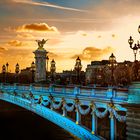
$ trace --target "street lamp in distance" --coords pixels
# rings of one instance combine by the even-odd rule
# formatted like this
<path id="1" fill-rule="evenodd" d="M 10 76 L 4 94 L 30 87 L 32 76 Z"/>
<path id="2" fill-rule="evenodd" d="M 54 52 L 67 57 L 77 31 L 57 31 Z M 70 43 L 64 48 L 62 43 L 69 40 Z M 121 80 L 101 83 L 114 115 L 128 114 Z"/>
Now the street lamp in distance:
<path id="1" fill-rule="evenodd" d="M 7 61 L 6 66 L 6 74 L 5 76 L 7 83 L 9 79 L 8 74 L 8 69 L 9 65 Z"/>
<path id="2" fill-rule="evenodd" d="M 19 68 L 19 64 L 17 63 L 15 67 L 16 79 L 17 84 L 19 81 L 19 77 L 18 76 L 20 69 Z"/>
<path id="3" fill-rule="evenodd" d="M 51 64 L 50 70 L 51 74 L 51 79 L 52 77 L 51 81 L 54 82 L 54 74 L 56 70 L 56 65 L 55 67 L 56 61 L 55 63 L 54 59 L 52 59 Z"/>
<path id="4" fill-rule="evenodd" d="M 6 66 L 4 64 L 2 67 L 3 79 L 3 83 L 6 83 Z"/>
<path id="5" fill-rule="evenodd" d="M 128 42 L 130 46 L 130 47 L 133 51 L 134 55 L 134 61 L 136 61 L 136 58 L 137 52 L 140 47 L 139 41 L 138 40 L 137 45 L 135 42 L 134 46 L 132 46 L 134 41 L 132 38 L 132 36 L 130 36 L 129 40 L 128 38 Z"/>
<path id="6" fill-rule="evenodd" d="M 35 71 L 35 65 L 34 60 L 31 64 L 31 68 L 32 76 L 32 83 L 34 83 Z"/>
<path id="7" fill-rule="evenodd" d="M 134 81 L 137 81 L 139 78 L 138 74 L 139 76 L 139 71 L 138 73 L 139 69 L 139 63 L 136 59 L 136 57 L 138 49 L 140 49 L 140 45 L 138 40 L 136 45 L 135 43 L 133 47 L 132 45 L 134 41 L 132 38 L 132 36 L 130 36 L 129 40 L 128 38 L 128 42 L 129 44 L 131 49 L 133 49 L 134 56 L 135 60 L 134 58 L 133 70 L 134 76 Z M 140 24 L 138 27 L 138 32 L 140 35 Z"/>
<path id="8" fill-rule="evenodd" d="M 80 84 L 80 73 L 82 68 L 81 59 L 79 57 L 76 59 L 76 63 L 74 68 L 76 72 L 77 83 Z"/>
<path id="9" fill-rule="evenodd" d="M 116 57 L 115 57 L 113 53 L 112 53 L 110 57 L 109 58 L 109 66 L 111 70 L 111 83 L 113 87 L 114 85 L 114 71 L 117 65 Z"/>

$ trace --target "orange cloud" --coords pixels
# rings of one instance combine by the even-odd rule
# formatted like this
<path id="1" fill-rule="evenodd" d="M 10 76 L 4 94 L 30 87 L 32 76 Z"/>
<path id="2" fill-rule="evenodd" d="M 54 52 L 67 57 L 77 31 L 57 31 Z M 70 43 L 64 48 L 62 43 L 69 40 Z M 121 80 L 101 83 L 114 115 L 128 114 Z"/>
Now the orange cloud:
<path id="1" fill-rule="evenodd" d="M 22 46 L 23 44 L 21 41 L 17 40 L 12 40 L 8 42 L 8 45 L 18 47 Z"/>
<path id="2" fill-rule="evenodd" d="M 0 46 L 0 53 L 7 51 L 8 49 Z"/>
<path id="3" fill-rule="evenodd" d="M 73 59 L 75 59 L 79 56 L 81 59 L 86 60 L 96 60 L 101 59 L 102 56 L 110 53 L 114 50 L 113 49 L 112 47 L 107 47 L 103 49 L 101 49 L 94 47 L 86 47 L 82 52 L 82 54 L 77 54 L 71 57 Z"/>
<path id="4" fill-rule="evenodd" d="M 27 39 L 34 39 L 34 36 L 32 34 L 26 33 L 22 33 L 17 35 L 18 38 Z"/>
<path id="5" fill-rule="evenodd" d="M 16 28 L 16 32 L 34 32 L 32 31 L 41 32 L 53 32 L 58 33 L 58 31 L 56 27 L 52 26 L 51 27 L 47 25 L 49 24 L 43 23 L 34 23 L 32 24 L 25 24 Z"/>

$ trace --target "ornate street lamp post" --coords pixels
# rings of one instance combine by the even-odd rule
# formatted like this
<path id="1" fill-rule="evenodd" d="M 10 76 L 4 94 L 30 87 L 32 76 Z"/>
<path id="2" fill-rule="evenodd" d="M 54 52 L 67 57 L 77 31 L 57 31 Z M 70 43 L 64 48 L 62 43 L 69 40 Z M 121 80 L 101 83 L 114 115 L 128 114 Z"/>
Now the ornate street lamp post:
<path id="1" fill-rule="evenodd" d="M 4 64 L 2 67 L 3 79 L 3 83 L 6 83 L 6 74 L 5 76 L 6 72 L 6 66 Z"/>
<path id="2" fill-rule="evenodd" d="M 34 60 L 31 64 L 31 68 L 32 76 L 32 83 L 34 83 L 35 71 L 35 65 Z"/>
<path id="3" fill-rule="evenodd" d="M 16 79 L 17 84 L 19 81 L 18 77 L 19 78 L 18 76 L 20 68 L 19 70 L 19 64 L 17 63 L 15 67 Z"/>
<path id="4" fill-rule="evenodd" d="M 111 70 L 111 78 L 112 86 L 114 86 L 114 71 L 116 67 L 117 64 L 116 59 L 116 58 L 113 53 L 112 53 L 110 57 L 109 58 L 109 66 Z"/>
<path id="5" fill-rule="evenodd" d="M 77 82 L 79 85 L 80 83 L 80 74 L 82 67 L 80 58 L 79 57 L 76 59 L 76 63 L 74 68 L 76 72 Z"/>
<path id="6" fill-rule="evenodd" d="M 52 59 L 51 64 L 51 65 L 50 69 L 51 75 L 52 80 L 51 78 L 52 82 L 54 82 L 54 74 L 56 70 L 56 68 L 55 64 L 56 64 L 54 60 L 55 59 Z"/>
<path id="7" fill-rule="evenodd" d="M 135 43 L 134 46 L 132 46 L 134 41 L 132 38 L 132 36 L 130 36 L 129 40 L 128 38 L 128 42 L 130 46 L 130 47 L 133 51 L 134 55 L 134 61 L 136 61 L 136 58 L 137 52 L 140 46 L 139 41 L 136 45 Z"/>
<path id="8" fill-rule="evenodd" d="M 139 68 L 138 67 L 139 63 L 136 59 L 136 57 L 138 49 L 140 49 L 140 45 L 138 40 L 136 45 L 136 43 L 135 42 L 134 46 L 132 46 L 134 42 L 134 39 L 133 41 L 132 36 L 130 36 L 129 40 L 128 38 L 128 42 L 129 44 L 131 49 L 133 50 L 135 60 L 134 58 L 134 70 L 133 71 L 134 75 L 134 79 L 135 81 L 138 80 L 138 70 Z M 138 27 L 138 31 L 140 34 L 140 24 Z"/>

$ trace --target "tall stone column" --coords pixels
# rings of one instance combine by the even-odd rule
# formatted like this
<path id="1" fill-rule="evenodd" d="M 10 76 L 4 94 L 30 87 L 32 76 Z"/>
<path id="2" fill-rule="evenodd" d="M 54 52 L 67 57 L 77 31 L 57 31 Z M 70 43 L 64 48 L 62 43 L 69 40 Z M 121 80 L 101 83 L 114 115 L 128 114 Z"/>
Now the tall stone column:
<path id="1" fill-rule="evenodd" d="M 43 48 L 43 46 L 46 42 L 48 40 L 43 40 L 45 39 L 41 40 L 43 41 L 37 40 L 38 44 L 38 49 L 33 52 L 35 55 L 35 63 L 36 67 L 35 76 L 35 82 L 39 82 L 46 81 L 46 57 L 48 52 Z"/>

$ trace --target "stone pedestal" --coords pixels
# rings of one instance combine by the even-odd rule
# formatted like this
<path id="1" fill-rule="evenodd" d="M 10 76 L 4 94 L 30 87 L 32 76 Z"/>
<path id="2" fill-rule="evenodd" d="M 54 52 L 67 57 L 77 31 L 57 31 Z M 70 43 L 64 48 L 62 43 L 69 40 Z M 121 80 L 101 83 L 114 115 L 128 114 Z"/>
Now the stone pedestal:
<path id="1" fill-rule="evenodd" d="M 35 82 L 41 82 L 46 81 L 46 56 L 48 52 L 43 48 L 42 49 L 38 49 L 32 53 L 36 54 L 35 55 L 35 63 L 36 67 L 35 76 Z"/>
<path id="2" fill-rule="evenodd" d="M 140 138 L 140 82 L 133 82 L 129 89 L 128 98 L 127 113 L 126 123 L 127 129 L 126 127 L 127 131 L 126 133 L 127 135 L 127 140 L 139 140 Z"/>

